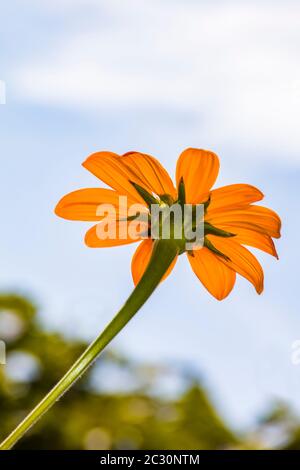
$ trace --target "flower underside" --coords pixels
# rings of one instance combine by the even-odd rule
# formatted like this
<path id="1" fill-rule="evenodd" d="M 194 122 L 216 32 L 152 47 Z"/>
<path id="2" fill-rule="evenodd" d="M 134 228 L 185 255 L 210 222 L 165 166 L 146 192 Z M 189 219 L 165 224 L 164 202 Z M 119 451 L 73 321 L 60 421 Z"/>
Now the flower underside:
<path id="1" fill-rule="evenodd" d="M 174 200 L 170 194 L 164 194 L 158 195 L 150 194 L 147 190 L 136 183 L 130 182 L 143 199 L 148 206 L 150 212 L 147 214 L 148 224 L 148 230 L 144 233 L 145 237 L 151 238 L 153 220 L 152 222 L 153 207 L 159 206 L 159 219 L 157 223 L 159 224 L 158 231 L 159 239 L 169 238 L 177 242 L 179 255 L 188 252 L 193 257 L 193 249 L 200 245 L 205 247 L 218 256 L 225 259 L 226 261 L 230 261 L 230 258 L 216 248 L 213 244 L 207 237 L 207 235 L 214 235 L 219 237 L 228 238 L 233 237 L 237 234 L 215 227 L 210 223 L 205 221 L 205 216 L 211 200 L 210 195 L 207 200 L 200 204 L 196 205 L 191 205 L 190 216 L 188 222 L 185 219 L 185 209 L 186 205 L 185 194 L 185 187 L 183 178 L 181 178 L 178 191 L 178 198 Z M 178 221 L 174 212 L 169 213 L 170 208 L 174 208 L 177 204 L 182 210 Z M 163 225 L 166 217 L 171 225 L 167 235 L 169 236 L 164 236 Z M 189 223 L 193 230 L 193 238 L 187 238 L 185 231 L 185 227 Z M 127 217 L 128 221 L 136 219 L 140 214 L 133 216 Z M 197 207 L 202 207 L 201 216 L 197 216 Z M 201 240 L 196 239 L 196 232 L 201 232 Z M 166 211 L 166 216 L 164 219 L 164 208 Z"/>
<path id="2" fill-rule="evenodd" d="M 228 296 L 235 284 L 237 273 L 252 283 L 259 294 L 263 291 L 264 274 L 261 265 L 248 247 L 256 248 L 278 258 L 273 238 L 279 238 L 281 223 L 279 216 L 271 209 L 255 204 L 264 197 L 261 191 L 252 185 L 242 183 L 213 188 L 219 172 L 219 158 L 213 151 L 189 148 L 183 151 L 178 158 L 176 169 L 176 186 L 161 163 L 152 156 L 138 152 L 130 152 L 120 155 L 106 151 L 93 153 L 82 165 L 110 188 L 88 188 L 75 191 L 63 197 L 56 207 L 56 215 L 71 220 L 93 221 L 97 223 L 87 231 L 85 238 L 86 245 L 92 248 L 115 246 L 141 241 L 133 257 L 131 266 L 132 276 L 135 284 L 139 283 L 151 259 L 156 240 L 168 238 L 176 245 L 178 255 L 185 252 L 192 269 L 203 285 L 216 299 L 221 300 Z M 102 229 L 104 223 L 97 210 L 102 205 L 107 203 L 115 207 L 116 213 L 114 219 L 119 233 L 125 233 L 124 237 L 118 236 L 114 238 L 105 239 L 98 236 L 98 228 Z M 145 218 L 141 226 L 140 234 L 135 238 L 130 235 L 130 227 L 138 227 L 139 221 L 135 210 L 126 213 L 120 209 L 118 199 L 125 196 L 128 201 L 128 208 L 137 204 L 142 207 L 141 212 Z M 182 217 L 172 218 L 173 206 L 180 206 L 182 210 Z M 169 235 L 165 238 L 164 229 L 164 220 L 169 218 Z M 176 258 L 164 277 L 171 272 L 176 263 Z M 186 219 L 189 227 L 186 232 Z M 161 214 L 157 217 L 158 207 Z"/>

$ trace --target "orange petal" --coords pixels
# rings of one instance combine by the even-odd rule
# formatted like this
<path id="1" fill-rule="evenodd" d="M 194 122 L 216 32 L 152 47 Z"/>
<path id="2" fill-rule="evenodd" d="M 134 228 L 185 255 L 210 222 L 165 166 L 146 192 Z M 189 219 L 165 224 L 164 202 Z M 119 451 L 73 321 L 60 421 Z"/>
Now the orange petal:
<path id="1" fill-rule="evenodd" d="M 264 197 L 263 193 L 258 189 L 253 186 L 246 184 L 234 184 L 225 186 L 212 190 L 210 194 L 211 198 L 210 203 L 208 207 L 208 213 L 216 210 L 223 210 L 234 209 L 245 206 L 258 201 Z"/>
<path id="2" fill-rule="evenodd" d="M 111 152 L 104 151 L 95 153 L 89 156 L 83 164 L 83 166 L 106 184 L 121 194 L 131 196 L 135 202 L 141 203 L 145 203 L 141 196 L 137 192 L 130 181 L 134 181 L 141 185 L 142 183 L 122 161 L 120 156 Z"/>
<path id="3" fill-rule="evenodd" d="M 278 256 L 273 240 L 269 235 L 259 232 L 239 227 L 236 230 L 236 235 L 233 239 L 234 241 L 243 245 L 251 246 L 259 249 L 277 258 L 278 260 Z M 227 225 L 217 226 L 223 230 L 229 231 L 233 228 Z"/>
<path id="4" fill-rule="evenodd" d="M 110 204 L 114 209 L 116 218 L 127 218 L 127 208 L 122 203 L 120 205 L 120 194 L 113 190 L 102 188 L 88 188 L 86 189 L 82 189 L 69 193 L 60 200 L 55 209 L 56 215 L 69 220 L 94 221 L 100 220 L 105 216 L 99 212 L 100 205 Z M 136 203 L 132 198 L 127 198 L 127 207 L 129 207 Z"/>
<path id="5" fill-rule="evenodd" d="M 139 178 L 135 181 L 152 193 L 152 192 L 157 195 L 170 194 L 175 200 L 177 192 L 168 173 L 160 163 L 153 157 L 146 154 L 135 152 L 129 152 L 121 157 L 122 161 L 128 168 L 132 172 Z"/>
<path id="6" fill-rule="evenodd" d="M 228 266 L 221 262 L 219 258 L 207 248 L 205 246 L 201 249 L 193 251 L 193 255 L 189 254 L 188 257 L 189 261 L 194 272 L 208 291 L 218 300 L 222 300 L 227 297 L 233 288 L 235 283 L 236 275 L 235 271 L 228 267 Z"/>
<path id="7" fill-rule="evenodd" d="M 231 227 L 231 231 L 235 233 L 234 229 L 243 228 L 264 233 L 275 238 L 279 238 L 280 234 L 281 222 L 279 216 L 272 210 L 261 206 L 251 205 L 242 209 L 218 211 L 214 213 L 207 212 L 206 219 L 207 221 L 216 226 L 227 225 L 225 226 Z"/>
<path id="8" fill-rule="evenodd" d="M 218 259 L 233 269 L 252 283 L 259 294 L 263 291 L 264 275 L 261 265 L 252 253 L 244 247 L 232 239 L 227 239 L 216 236 L 210 235 L 208 237 L 215 247 L 225 255 L 230 258 L 229 262 L 220 257 Z"/>
<path id="9" fill-rule="evenodd" d="M 137 285 L 145 271 L 151 257 L 152 252 L 154 243 L 152 239 L 147 239 L 142 242 L 138 247 L 133 256 L 131 266 L 132 275 L 133 279 L 135 285 Z M 177 260 L 177 256 L 171 264 L 162 279 L 162 281 L 166 279 L 173 269 Z"/>
<path id="10" fill-rule="evenodd" d="M 184 181 L 186 197 L 186 202 L 190 204 L 199 204 L 206 201 L 209 195 L 209 191 L 213 185 L 218 175 L 219 169 L 219 159 L 217 155 L 210 151 L 198 149 L 193 149 L 189 148 L 182 152 L 177 163 L 176 174 L 177 188 L 182 177 Z"/>
<path id="11" fill-rule="evenodd" d="M 148 224 L 144 222 L 131 221 L 130 223 L 126 221 L 109 221 L 112 223 L 109 235 L 106 235 L 108 231 L 108 224 L 103 220 L 102 222 L 94 226 L 86 232 L 85 240 L 86 246 L 94 248 L 115 246 L 133 243 L 146 238 L 147 234 Z"/>

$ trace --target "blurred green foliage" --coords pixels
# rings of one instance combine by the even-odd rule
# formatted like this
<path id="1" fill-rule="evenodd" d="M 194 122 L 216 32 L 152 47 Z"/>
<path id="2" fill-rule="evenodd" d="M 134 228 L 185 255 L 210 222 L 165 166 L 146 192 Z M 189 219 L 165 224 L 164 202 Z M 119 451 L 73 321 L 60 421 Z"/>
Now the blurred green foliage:
<path id="1" fill-rule="evenodd" d="M 235 448 L 258 448 L 264 446 L 265 437 L 277 431 L 277 447 L 300 449 L 300 426 L 285 405 L 279 404 L 261 419 L 253 433 L 239 438 L 223 421 L 214 408 L 201 384 L 191 375 L 187 376 L 179 371 L 175 372 L 184 384 L 181 392 L 174 397 L 159 392 L 159 386 L 155 391 L 155 386 L 168 372 L 166 367 L 135 364 L 108 351 L 99 359 L 97 364 L 66 394 L 15 447 L 21 449 L 210 449 Z M 17 295 L 0 295 L 0 337 L 6 344 L 6 365 L 0 365 L 0 438 L 4 438 L 61 377 L 87 345 L 82 342 L 66 339 L 61 334 L 46 331 L 40 324 L 36 308 L 29 300 Z M 107 391 L 104 384 L 114 366 L 132 386 L 117 391 Z"/>

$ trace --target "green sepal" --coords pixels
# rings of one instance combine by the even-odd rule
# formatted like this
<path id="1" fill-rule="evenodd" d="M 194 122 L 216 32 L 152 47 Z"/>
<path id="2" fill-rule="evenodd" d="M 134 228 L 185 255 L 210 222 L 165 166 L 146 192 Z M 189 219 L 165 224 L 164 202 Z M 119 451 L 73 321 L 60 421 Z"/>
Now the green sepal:
<path id="1" fill-rule="evenodd" d="M 136 183 L 131 181 L 130 182 L 136 190 L 138 193 L 144 200 L 148 205 L 150 208 L 151 204 L 158 204 L 159 202 L 160 201 L 156 198 L 145 189 Z"/>
<path id="2" fill-rule="evenodd" d="M 212 242 L 205 237 L 204 242 L 204 246 L 217 255 L 223 258 L 227 261 L 231 261 L 230 258 L 216 248 L 212 243 Z"/>
<path id="3" fill-rule="evenodd" d="M 163 195 L 159 195 L 160 200 L 169 206 L 172 206 L 174 203 L 174 201 L 171 195 L 167 194 L 161 194 Z"/>
<path id="4" fill-rule="evenodd" d="M 186 202 L 186 198 L 185 187 L 183 177 L 181 177 L 178 188 L 178 202 L 181 206 L 183 209 Z"/>
<path id="5" fill-rule="evenodd" d="M 225 231 L 214 226 L 207 222 L 204 222 L 204 231 L 205 235 L 210 234 L 218 236 L 227 238 L 236 236 L 236 234 L 226 231 Z"/>
<path id="6" fill-rule="evenodd" d="M 210 194 L 206 202 L 203 203 L 204 207 L 204 213 L 206 213 L 209 205 L 211 201 L 211 196 Z"/>

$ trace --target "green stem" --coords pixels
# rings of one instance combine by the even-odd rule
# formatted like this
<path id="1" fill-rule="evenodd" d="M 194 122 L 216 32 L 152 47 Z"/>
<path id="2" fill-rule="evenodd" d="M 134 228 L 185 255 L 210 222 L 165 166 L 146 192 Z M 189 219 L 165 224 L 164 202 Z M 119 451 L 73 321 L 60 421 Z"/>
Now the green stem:
<path id="1" fill-rule="evenodd" d="M 0 450 L 8 450 L 29 430 L 31 426 L 37 422 L 54 404 L 76 381 L 87 369 L 114 337 L 118 334 L 152 294 L 170 265 L 177 255 L 178 249 L 173 241 L 167 240 L 160 240 L 155 242 L 153 252 L 150 261 L 144 274 L 140 281 L 131 294 L 124 305 L 113 319 L 104 330 L 71 367 L 65 375 L 8 437 L 4 440 L 0 446 Z"/>

